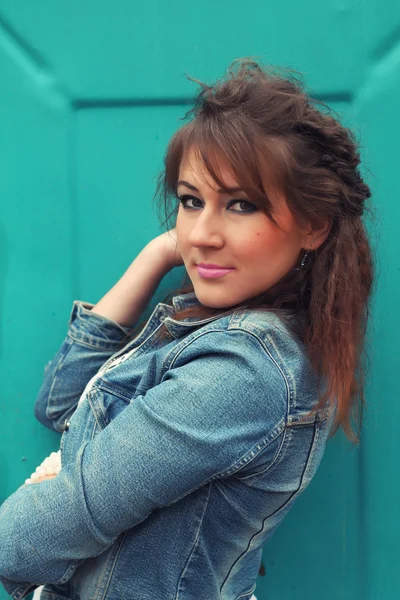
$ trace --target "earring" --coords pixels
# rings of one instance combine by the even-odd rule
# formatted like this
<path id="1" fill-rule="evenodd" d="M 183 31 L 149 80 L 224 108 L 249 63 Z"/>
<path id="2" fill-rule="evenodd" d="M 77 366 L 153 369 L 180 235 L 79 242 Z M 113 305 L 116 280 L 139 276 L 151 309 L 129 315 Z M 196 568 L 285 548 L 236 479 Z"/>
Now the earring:
<path id="1" fill-rule="evenodd" d="M 301 271 L 304 267 L 306 259 L 310 251 L 308 250 L 307 250 L 304 255 L 300 265 L 300 267 L 295 268 L 294 271 Z"/>

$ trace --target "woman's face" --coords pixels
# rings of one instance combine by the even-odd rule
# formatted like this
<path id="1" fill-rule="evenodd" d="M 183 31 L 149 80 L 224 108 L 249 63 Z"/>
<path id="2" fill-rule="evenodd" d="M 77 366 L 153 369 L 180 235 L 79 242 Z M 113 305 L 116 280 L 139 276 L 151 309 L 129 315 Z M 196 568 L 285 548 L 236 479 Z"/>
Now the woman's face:
<path id="1" fill-rule="evenodd" d="M 300 252 L 306 240 L 306 233 L 300 229 L 282 198 L 270 199 L 274 207 L 273 215 L 279 226 L 275 225 L 266 214 L 247 201 L 244 192 L 236 190 L 229 193 L 218 189 L 217 185 L 205 169 L 201 161 L 192 149 L 183 161 L 180 168 L 177 192 L 181 200 L 176 221 L 177 244 L 198 300 L 205 306 L 216 308 L 228 308 L 259 295 L 274 285 L 290 270 L 297 266 Z M 221 179 L 228 188 L 237 188 L 238 184 L 229 168 L 221 168 Z M 207 269 L 207 265 L 215 265 L 228 270 L 222 271 Z"/>

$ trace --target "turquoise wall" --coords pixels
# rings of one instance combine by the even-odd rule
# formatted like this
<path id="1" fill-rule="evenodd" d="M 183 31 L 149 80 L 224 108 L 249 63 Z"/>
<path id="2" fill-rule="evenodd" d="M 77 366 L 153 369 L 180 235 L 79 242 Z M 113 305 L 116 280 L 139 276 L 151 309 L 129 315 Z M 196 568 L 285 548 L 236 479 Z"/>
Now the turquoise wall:
<path id="1" fill-rule="evenodd" d="M 400 129 L 397 112 L 400 101 L 400 4 L 394 0 L 336 0 L 329 2 L 279 2 L 223 0 L 198 3 L 179 0 L 161 2 L 48 0 L 0 0 L 0 379 L 0 502 L 17 488 L 46 455 L 57 447 L 59 438 L 35 421 L 32 409 L 45 365 L 62 343 L 73 299 L 96 302 L 113 284 L 144 245 L 160 231 L 151 203 L 157 174 L 168 139 L 177 128 L 196 87 L 185 78 L 184 73 L 208 82 L 221 75 L 234 58 L 252 55 L 267 63 L 292 67 L 304 73 L 310 92 L 325 99 L 359 135 L 363 148 L 364 168 L 377 208 L 379 279 L 371 330 L 371 372 L 367 392 L 368 405 L 361 448 L 355 449 L 339 434 L 329 444 L 324 462 L 311 486 L 299 500 L 264 552 L 265 575 L 258 578 L 257 600 L 287 600 L 315 598 L 326 600 L 384 600 L 397 597 L 400 521 L 397 505 L 400 408 L 394 375 L 399 367 L 397 318 L 400 271 L 398 264 L 399 211 L 398 144 Z M 179 270 L 164 281 L 153 302 L 168 288 L 181 282 Z"/>

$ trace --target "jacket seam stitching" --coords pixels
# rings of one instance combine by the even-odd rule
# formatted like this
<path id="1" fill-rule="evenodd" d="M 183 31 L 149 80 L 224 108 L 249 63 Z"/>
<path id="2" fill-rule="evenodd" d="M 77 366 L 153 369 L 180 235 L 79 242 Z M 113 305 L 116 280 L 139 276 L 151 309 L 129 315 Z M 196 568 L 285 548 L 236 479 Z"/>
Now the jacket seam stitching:
<path id="1" fill-rule="evenodd" d="M 221 586 L 220 591 L 227 581 L 233 568 L 238 562 L 241 558 L 243 556 L 250 550 L 251 544 L 253 540 L 259 533 L 263 531 L 265 522 L 275 513 L 270 513 L 272 514 L 266 516 L 262 521 L 262 525 L 260 529 L 250 537 L 248 541 L 247 548 L 237 557 L 235 561 L 231 566 Z M 284 442 L 288 432 L 285 428 L 281 448 L 284 444 Z M 277 512 L 293 497 L 292 493 L 288 500 L 287 500 L 280 508 L 273 512 Z"/>
<path id="2" fill-rule="evenodd" d="M 314 427 L 313 438 L 311 448 L 308 457 L 307 461 L 306 466 L 303 473 L 299 489 L 300 492 L 304 487 L 304 480 L 308 474 L 311 468 L 312 463 L 313 463 L 316 450 L 317 443 L 319 439 L 321 431 L 321 427 L 317 425 L 319 424 L 315 420 Z"/>
<path id="3" fill-rule="evenodd" d="M 181 574 L 179 578 L 176 590 L 176 595 L 175 600 L 179 600 L 180 590 L 181 583 L 185 575 L 190 563 L 192 557 L 195 550 L 198 545 L 199 540 L 200 536 L 201 528 L 208 506 L 211 493 L 211 484 L 209 487 L 206 501 L 201 519 L 199 523 L 195 541 L 194 540 L 193 546 L 190 552 L 185 565 Z"/>
<path id="4" fill-rule="evenodd" d="M 274 440 L 272 440 L 265 444 L 264 448 L 260 448 L 258 452 L 244 463 L 245 464 L 238 465 L 238 461 L 233 465 L 227 469 L 213 475 L 207 479 L 198 484 L 194 487 L 190 489 L 185 491 L 182 495 L 175 498 L 164 506 L 169 506 L 174 504 L 203 486 L 213 482 L 214 480 L 230 475 L 234 474 L 244 467 L 251 463 L 260 453 L 261 451 L 266 449 Z M 281 432 L 286 430 L 284 426 Z M 243 455 L 242 457 L 238 460 L 243 460 Z M 245 456 L 250 452 L 249 450 Z"/>
<path id="5" fill-rule="evenodd" d="M 48 394 L 48 398 L 47 405 L 45 410 L 45 414 L 47 418 L 50 422 L 54 423 L 54 419 L 49 414 L 50 409 L 57 406 L 57 403 L 53 401 L 52 393 L 56 383 L 58 373 L 66 358 L 70 351 L 73 343 L 68 341 L 68 347 L 58 363 L 53 376 L 53 380 Z"/>
<path id="6" fill-rule="evenodd" d="M 264 349 L 265 352 L 276 367 L 280 373 L 286 387 L 286 398 L 287 402 L 285 422 L 287 422 L 290 412 L 290 408 L 293 398 L 292 388 L 289 384 L 286 374 L 282 367 L 274 357 L 267 346 L 264 342 L 256 333 L 247 331 L 240 328 L 231 328 L 230 331 L 238 330 L 239 331 L 244 331 L 250 335 L 256 338 L 260 344 Z M 270 341 L 273 346 L 275 350 L 277 350 L 275 345 L 270 335 L 267 335 L 268 340 Z M 278 355 L 286 369 L 286 365 L 278 351 Z"/>
<path id="7" fill-rule="evenodd" d="M 111 394 L 116 397 L 124 400 L 128 402 L 128 403 L 132 401 L 132 395 L 125 389 L 113 384 L 108 381 L 104 381 L 100 376 L 98 382 L 94 385 L 89 392 L 96 389 L 102 390 Z M 136 390 L 137 392 L 137 387 Z"/>
<path id="8" fill-rule="evenodd" d="M 172 358 L 170 363 L 166 370 L 173 368 L 175 362 L 186 348 L 203 336 L 213 333 L 220 332 L 218 333 L 240 332 L 253 337 L 261 344 L 268 356 L 278 369 L 282 376 L 288 389 L 286 377 L 283 371 L 271 354 L 261 338 L 256 334 L 245 329 L 238 327 L 228 329 L 224 329 L 214 327 L 216 328 L 208 329 L 205 331 L 200 331 L 198 335 L 193 336 L 189 341 L 186 341 L 187 337 L 176 347 L 171 350 L 170 354 L 176 352 L 176 355 Z M 163 365 L 164 368 L 169 358 L 169 354 L 164 360 Z"/>
<path id="9" fill-rule="evenodd" d="M 248 481 L 254 479 L 252 478 L 257 478 L 261 475 L 265 474 L 275 463 L 278 459 L 283 445 L 285 436 L 283 434 L 279 447 L 276 452 L 274 456 L 266 467 L 266 468 L 254 474 L 241 477 L 241 481 Z M 285 431 L 284 427 L 271 441 L 264 449 L 264 452 L 271 443 L 277 439 Z"/>
<path id="10" fill-rule="evenodd" d="M 182 341 L 178 342 L 176 346 L 172 348 L 164 359 L 162 365 L 162 372 L 161 379 L 165 372 L 172 368 L 173 368 L 174 364 L 179 357 L 185 349 L 200 338 L 210 333 L 219 332 L 225 332 L 225 329 L 217 328 L 207 329 L 206 331 L 202 330 L 193 332 L 193 337 L 189 335 L 185 337 Z"/>
<path id="11" fill-rule="evenodd" d="M 121 541 L 115 557 L 114 558 L 107 580 L 106 584 L 104 588 L 104 592 L 102 595 L 102 600 L 106 600 L 106 595 L 108 591 L 111 581 L 120 553 L 125 541 L 126 535 L 127 537 L 128 530 L 126 530 Z"/>
<path id="12" fill-rule="evenodd" d="M 248 552 L 251 547 L 253 541 L 256 537 L 259 534 L 263 531 L 265 522 L 287 506 L 289 502 L 293 501 L 294 498 L 299 495 L 303 488 L 303 483 L 308 466 L 312 456 L 315 443 L 316 435 L 316 422 L 314 422 L 314 430 L 312 439 L 310 447 L 308 454 L 298 487 L 282 505 L 270 514 L 263 519 L 263 523 L 261 529 L 256 533 L 250 539 L 246 550 L 242 552 L 240 556 L 236 560 L 232 566 L 224 581 L 223 586 L 228 578 L 231 571 L 234 566 L 240 559 L 243 556 Z M 285 434 L 288 432 L 285 430 Z"/>
<path id="13" fill-rule="evenodd" d="M 288 416 L 290 413 L 290 408 L 292 401 L 295 408 L 296 406 L 296 391 L 297 391 L 295 386 L 294 379 L 275 343 L 271 335 L 268 334 L 267 337 L 270 343 L 274 349 L 279 358 L 282 365 L 282 373 L 284 376 L 287 383 L 289 389 L 290 403 L 288 407 Z M 283 366 L 289 375 L 290 372 L 290 377 L 291 385 L 289 385 L 289 378 L 283 370 Z M 275 362 L 278 364 L 278 361 Z M 293 394 L 292 392 L 293 389 Z"/>
<path id="14" fill-rule="evenodd" d="M 291 340 L 295 340 L 291 334 L 288 328 L 279 316 L 278 316 L 272 311 L 265 310 L 260 312 L 273 316 L 274 319 L 268 320 L 268 326 L 276 332 L 281 334 L 283 333 L 287 335 Z M 249 313 L 253 313 L 258 311 L 242 311 L 236 310 L 232 315 L 229 321 L 228 327 L 231 328 L 231 322 L 236 320 L 240 323 L 239 327 L 246 331 L 253 333 L 251 330 L 254 325 L 253 322 L 248 323 L 242 319 L 239 318 L 239 314 L 246 317 Z M 232 328 L 238 326 L 234 322 Z M 260 327 L 257 323 L 255 326 L 258 328 Z"/>
<path id="15" fill-rule="evenodd" d="M 112 350 L 115 346 L 124 347 L 124 339 L 119 341 L 112 341 L 106 342 L 108 341 L 103 340 L 98 344 L 91 343 L 84 340 L 80 337 L 75 335 L 68 331 L 68 336 L 71 340 L 80 344 L 87 347 L 98 350 Z M 91 334 L 84 334 L 89 337 Z"/>
<path id="16" fill-rule="evenodd" d="M 92 311 L 95 305 L 84 301 L 78 300 L 73 301 L 73 307 L 71 313 L 71 319 L 69 325 L 71 325 L 76 320 L 83 320 L 81 316 L 87 314 L 88 318 L 93 319 L 97 321 L 103 326 L 108 326 L 112 325 L 127 336 L 131 335 L 134 326 L 122 326 L 116 321 L 105 316 Z M 75 306 L 76 308 L 75 315 L 74 312 Z M 90 306 L 90 308 L 86 308 L 86 306 Z"/>
<path id="17" fill-rule="evenodd" d="M 256 587 L 257 584 L 253 584 L 252 588 L 249 590 L 240 594 L 241 595 L 237 596 L 235 600 L 239 600 L 244 597 L 250 595 L 248 594 L 252 594 L 255 591 Z"/>

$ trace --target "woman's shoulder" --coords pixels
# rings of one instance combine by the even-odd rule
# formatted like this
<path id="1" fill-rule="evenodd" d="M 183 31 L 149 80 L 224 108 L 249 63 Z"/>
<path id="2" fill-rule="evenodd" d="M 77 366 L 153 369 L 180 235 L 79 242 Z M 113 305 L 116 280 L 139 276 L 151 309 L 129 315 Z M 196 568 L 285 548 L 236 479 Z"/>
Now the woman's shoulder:
<path id="1" fill-rule="evenodd" d="M 171 375 L 171 370 L 182 369 L 182 374 L 189 364 L 194 365 L 190 380 L 186 381 L 189 387 L 207 379 L 209 386 L 215 386 L 219 391 L 222 387 L 227 395 L 232 394 L 232 390 L 239 393 L 242 398 L 249 394 L 253 399 L 253 406 L 257 405 L 258 398 L 261 414 L 265 408 L 266 396 L 272 402 L 281 418 L 311 410 L 317 402 L 317 380 L 303 344 L 293 332 L 290 323 L 290 315 L 280 315 L 272 311 L 245 309 L 218 316 L 207 322 L 193 321 L 181 326 L 186 328 L 184 335 L 172 345 L 171 349 L 165 357 L 164 367 Z"/>
<path id="2" fill-rule="evenodd" d="M 294 360 L 299 361 L 308 361 L 308 357 L 306 347 L 298 334 L 296 316 L 293 311 L 276 311 L 260 309 L 250 309 L 246 308 L 218 316 L 199 326 L 190 334 L 186 338 L 186 343 L 191 343 L 196 339 L 204 338 L 204 343 L 211 343 L 216 346 L 222 338 L 228 336 L 233 341 L 236 337 L 238 346 L 244 349 L 253 347 L 263 351 L 269 356 L 274 358 L 278 364 L 282 362 Z M 257 344 L 250 344 L 251 339 L 258 342 Z M 195 327 L 195 321 L 190 324 Z M 210 333 L 214 334 L 208 337 Z"/>
<path id="3" fill-rule="evenodd" d="M 202 321 L 193 320 L 189 322 L 181 323 L 180 327 L 185 329 L 184 333 L 178 343 L 174 345 L 171 357 L 171 362 L 175 363 L 179 356 L 194 358 L 205 353 L 216 358 L 229 350 L 231 354 L 241 358 L 255 367 L 265 370 L 269 364 L 271 369 L 277 371 L 286 382 L 304 374 L 310 367 L 307 352 L 305 346 L 295 331 L 295 315 L 288 311 L 272 311 L 260 309 L 251 309 L 245 308 Z M 236 361 L 232 361 L 233 369 Z"/>

